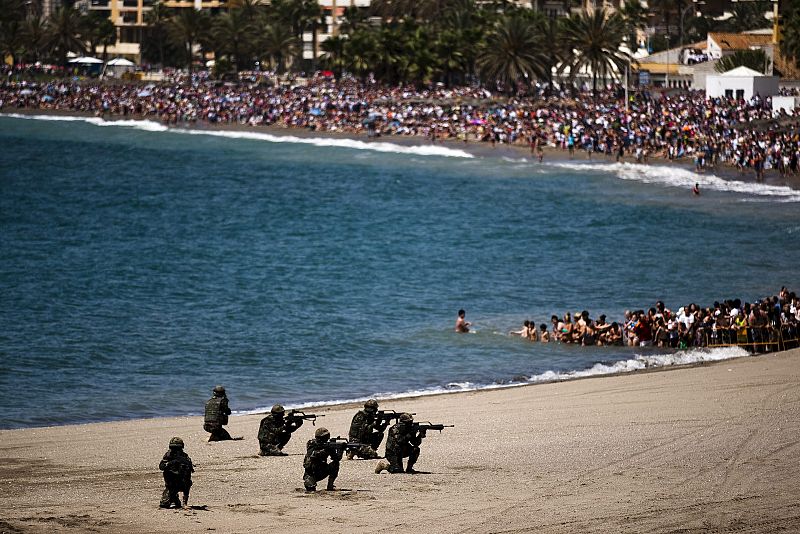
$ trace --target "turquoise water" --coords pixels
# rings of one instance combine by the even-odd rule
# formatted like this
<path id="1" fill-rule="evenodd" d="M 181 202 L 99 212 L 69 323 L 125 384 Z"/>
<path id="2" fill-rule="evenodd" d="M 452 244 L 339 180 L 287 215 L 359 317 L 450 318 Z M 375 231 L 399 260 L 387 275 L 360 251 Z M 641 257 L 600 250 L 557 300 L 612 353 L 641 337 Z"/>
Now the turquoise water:
<path id="1" fill-rule="evenodd" d="M 677 169 L 572 164 L 542 165 L 522 159 L 469 158 L 457 151 L 428 156 L 407 148 L 325 146 L 230 133 L 212 136 L 166 131 L 154 124 L 134 125 L 0 117 L 0 381 L 4 428 L 199 413 L 214 384 L 226 385 L 234 411 L 254 411 L 279 401 L 289 405 L 475 388 L 544 379 L 556 373 L 617 371 L 658 353 L 624 348 L 589 348 L 528 343 L 504 334 L 528 317 L 540 323 L 555 313 L 585 309 L 619 319 L 626 308 L 649 306 L 661 298 L 671 307 L 735 297 L 753 299 L 777 292 L 781 285 L 798 288 L 799 195 L 785 188 L 731 183 Z M 452 330 L 457 309 L 465 308 L 478 333 L 458 336 Z M 699 179 L 704 194 L 694 198 L 687 185 Z M 731 351 L 708 358 L 739 356 Z"/>

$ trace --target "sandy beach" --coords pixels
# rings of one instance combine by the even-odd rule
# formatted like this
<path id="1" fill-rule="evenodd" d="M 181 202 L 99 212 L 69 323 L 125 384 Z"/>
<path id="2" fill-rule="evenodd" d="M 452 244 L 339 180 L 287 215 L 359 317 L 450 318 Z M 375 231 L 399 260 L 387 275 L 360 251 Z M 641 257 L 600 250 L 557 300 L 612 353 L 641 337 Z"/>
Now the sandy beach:
<path id="1" fill-rule="evenodd" d="M 800 433 L 800 349 L 787 352 L 661 372 L 647 372 L 515 388 L 382 402 L 381 407 L 417 412 L 417 419 L 456 425 L 440 434 L 434 431 L 423 443 L 418 475 L 374 475 L 375 460 L 343 461 L 336 491 L 307 495 L 300 491 L 304 446 L 315 428 L 303 426 L 287 446 L 288 458 L 256 456 L 259 415 L 233 417 L 228 429 L 244 441 L 207 443 L 200 417 L 169 418 L 5 431 L 0 432 L 1 468 L 5 502 L 0 519 L 0 532 L 264 532 L 278 529 L 282 532 L 770 532 L 800 530 Z M 157 465 L 173 435 L 181 436 L 196 466 L 189 510 L 159 510 L 158 501 L 163 485 Z M 326 416 L 317 423 L 345 436 L 355 406 L 341 406 L 314 410 Z M 228 384 L 232 405 L 236 408 L 236 384 Z"/>

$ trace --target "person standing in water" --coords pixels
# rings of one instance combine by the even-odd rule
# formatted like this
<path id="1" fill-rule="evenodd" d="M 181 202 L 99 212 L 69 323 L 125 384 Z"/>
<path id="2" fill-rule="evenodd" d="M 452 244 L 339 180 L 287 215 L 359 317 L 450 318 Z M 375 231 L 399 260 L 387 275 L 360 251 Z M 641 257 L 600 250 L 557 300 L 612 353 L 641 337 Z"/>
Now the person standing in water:
<path id="1" fill-rule="evenodd" d="M 699 196 L 700 194 L 699 183 L 696 183 L 694 187 L 692 188 L 692 192 L 695 196 Z"/>
<path id="2" fill-rule="evenodd" d="M 458 315 L 454 330 L 458 333 L 469 333 L 469 328 L 472 324 L 465 320 L 465 310 L 461 309 L 458 311 Z"/>

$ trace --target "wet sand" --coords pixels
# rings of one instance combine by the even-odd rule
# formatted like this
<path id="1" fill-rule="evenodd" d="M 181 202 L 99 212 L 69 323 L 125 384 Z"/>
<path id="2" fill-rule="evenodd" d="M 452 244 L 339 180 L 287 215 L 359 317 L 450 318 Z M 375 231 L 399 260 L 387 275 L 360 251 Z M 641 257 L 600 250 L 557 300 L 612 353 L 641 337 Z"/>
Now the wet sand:
<path id="1" fill-rule="evenodd" d="M 417 419 L 456 425 L 424 440 L 418 475 L 374 474 L 375 461 L 343 461 L 336 492 L 302 493 L 302 461 L 305 443 L 315 429 L 304 425 L 286 447 L 289 457 L 258 458 L 256 434 L 261 415 L 233 416 L 229 429 L 245 441 L 208 443 L 200 417 L 166 418 L 0 432 L 0 479 L 4 488 L 0 532 L 107 532 L 138 533 L 209 532 L 242 533 L 276 531 L 292 533 L 457 532 L 800 532 L 800 349 L 787 352 L 664 371 L 629 374 L 523 387 L 382 402 L 381 407 L 417 412 Z M 159 510 L 158 503 L 163 484 L 157 465 L 173 435 L 181 436 L 196 466 L 190 503 L 195 509 Z M 346 435 L 354 405 L 315 410 L 327 416 L 318 421 L 335 435 Z M 234 410 L 236 406 L 236 384 L 227 384 Z"/>

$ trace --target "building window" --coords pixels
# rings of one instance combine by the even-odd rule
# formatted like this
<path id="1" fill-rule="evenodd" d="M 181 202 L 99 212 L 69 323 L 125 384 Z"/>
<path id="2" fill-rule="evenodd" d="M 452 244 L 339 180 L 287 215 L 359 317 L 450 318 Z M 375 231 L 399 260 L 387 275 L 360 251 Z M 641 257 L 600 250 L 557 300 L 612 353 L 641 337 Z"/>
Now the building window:
<path id="1" fill-rule="evenodd" d="M 736 92 L 736 98 L 739 99 L 743 99 L 745 91 L 742 89 L 737 89 Z"/>
<path id="2" fill-rule="evenodd" d="M 731 89 L 726 89 L 725 92 L 725 97 L 728 98 L 733 98 L 733 90 Z"/>

